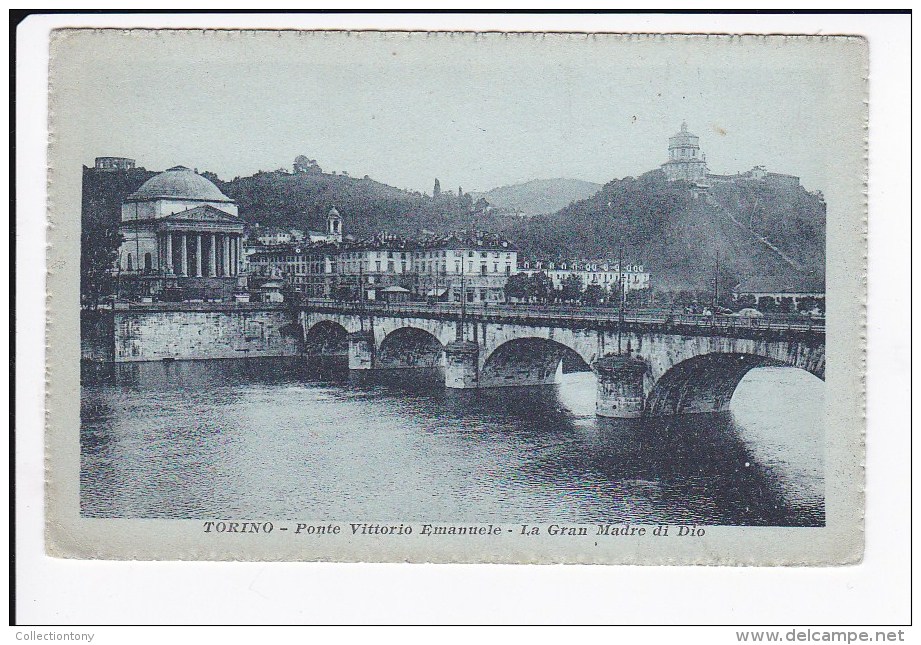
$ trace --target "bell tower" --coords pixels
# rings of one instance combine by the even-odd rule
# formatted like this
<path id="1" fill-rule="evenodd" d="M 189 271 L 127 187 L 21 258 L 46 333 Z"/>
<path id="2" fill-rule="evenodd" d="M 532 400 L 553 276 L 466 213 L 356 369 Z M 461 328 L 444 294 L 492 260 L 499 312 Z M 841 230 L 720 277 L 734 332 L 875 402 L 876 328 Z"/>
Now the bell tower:
<path id="1" fill-rule="evenodd" d="M 337 209 L 334 207 L 330 209 L 327 218 L 327 236 L 329 241 L 334 242 L 342 242 L 342 219 Z"/>

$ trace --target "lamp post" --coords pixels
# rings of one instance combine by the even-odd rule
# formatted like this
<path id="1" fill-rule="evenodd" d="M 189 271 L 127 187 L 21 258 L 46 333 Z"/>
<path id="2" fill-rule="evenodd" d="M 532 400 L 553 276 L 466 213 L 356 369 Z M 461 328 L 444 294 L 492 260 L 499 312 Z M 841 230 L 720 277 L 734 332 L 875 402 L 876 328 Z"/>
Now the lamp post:
<path id="1" fill-rule="evenodd" d="M 621 354 L 622 349 L 621 345 L 622 329 L 624 321 L 624 310 L 626 299 L 624 286 L 623 244 L 619 248 L 618 271 L 618 297 L 619 301 L 618 308 L 618 354 Z"/>

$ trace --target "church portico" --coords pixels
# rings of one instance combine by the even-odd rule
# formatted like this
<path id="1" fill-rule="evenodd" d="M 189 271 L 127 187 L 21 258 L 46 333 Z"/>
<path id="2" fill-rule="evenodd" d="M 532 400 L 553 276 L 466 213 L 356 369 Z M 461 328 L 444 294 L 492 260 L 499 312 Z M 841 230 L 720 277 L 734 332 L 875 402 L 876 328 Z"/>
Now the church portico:
<path id="1" fill-rule="evenodd" d="M 242 234 L 223 232 L 204 232 L 167 229 L 156 232 L 159 252 L 157 264 L 152 269 L 160 274 L 181 277 L 235 277 L 239 275 L 239 267 L 232 258 L 239 255 L 238 250 L 242 244 Z M 203 259 L 200 265 L 198 259 L 200 252 Z"/>

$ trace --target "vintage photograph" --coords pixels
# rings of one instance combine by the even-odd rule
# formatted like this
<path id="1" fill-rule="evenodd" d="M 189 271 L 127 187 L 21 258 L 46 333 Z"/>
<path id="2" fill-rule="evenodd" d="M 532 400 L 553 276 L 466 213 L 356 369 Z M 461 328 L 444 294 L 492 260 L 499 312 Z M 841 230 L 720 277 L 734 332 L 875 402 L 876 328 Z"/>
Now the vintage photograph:
<path id="1" fill-rule="evenodd" d="M 52 211 L 79 229 L 79 294 L 56 303 L 79 311 L 78 510 L 79 520 L 179 520 L 218 557 L 228 533 L 297 540 L 300 558 L 347 557 L 321 540 L 352 547 L 355 559 L 423 558 L 425 536 L 464 540 L 450 560 L 490 560 L 492 536 L 503 559 L 716 561 L 723 556 L 709 539 L 732 541 L 734 528 L 827 529 L 848 533 L 837 551 L 785 556 L 787 562 L 859 557 L 861 397 L 862 309 L 863 183 L 865 44 L 858 39 L 832 38 L 523 34 L 117 30 L 56 31 L 51 47 L 51 179 L 80 186 L 76 204 L 53 203 Z M 565 558 L 526 545 L 527 538 L 567 538 Z M 629 556 L 611 541 L 654 535 L 663 539 Z M 787 548 L 817 539 L 799 531 L 776 542 Z M 123 554 L 100 533 L 96 552 Z M 700 547 L 672 547 L 678 537 L 699 540 Z"/>

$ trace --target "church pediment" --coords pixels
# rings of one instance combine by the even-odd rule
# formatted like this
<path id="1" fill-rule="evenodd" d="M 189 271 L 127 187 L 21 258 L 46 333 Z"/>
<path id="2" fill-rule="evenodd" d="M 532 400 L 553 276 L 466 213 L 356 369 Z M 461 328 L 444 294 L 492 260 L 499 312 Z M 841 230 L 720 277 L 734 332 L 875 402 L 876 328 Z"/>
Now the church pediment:
<path id="1" fill-rule="evenodd" d="M 163 218 L 167 222 L 215 222 L 240 224 L 241 220 L 226 212 L 209 205 L 203 205 L 173 214 Z"/>

